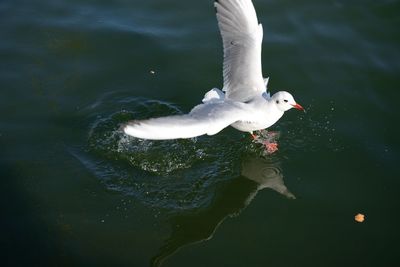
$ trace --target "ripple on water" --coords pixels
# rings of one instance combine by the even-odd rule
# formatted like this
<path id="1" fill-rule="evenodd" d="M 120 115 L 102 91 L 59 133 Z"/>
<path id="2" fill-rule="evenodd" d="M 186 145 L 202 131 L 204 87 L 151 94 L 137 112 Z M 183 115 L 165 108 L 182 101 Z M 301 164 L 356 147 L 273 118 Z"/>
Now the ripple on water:
<path id="1" fill-rule="evenodd" d="M 90 151 L 107 158 L 114 160 L 119 160 L 126 163 L 130 166 L 159 175 L 164 175 L 177 170 L 191 167 L 197 160 L 202 159 L 203 155 L 203 150 L 196 148 L 196 139 L 159 141 L 145 140 L 130 137 L 124 134 L 121 129 L 114 128 L 132 117 L 130 113 L 123 111 L 112 115 L 110 118 L 102 119 L 91 131 L 89 139 L 89 145 Z"/>
<path id="2" fill-rule="evenodd" d="M 165 115 L 177 114 L 181 113 L 177 108 L 167 103 L 156 101 L 144 101 L 135 104 L 138 104 L 133 111 L 118 111 L 105 118 L 99 118 L 93 125 L 90 131 L 89 138 L 89 150 L 97 154 L 113 160 L 119 160 L 128 164 L 129 166 L 158 175 L 166 175 L 174 171 L 191 167 L 192 165 L 206 157 L 205 151 L 202 147 L 197 145 L 198 141 L 197 138 L 159 141 L 146 140 L 135 138 L 125 135 L 120 127 L 120 125 L 132 119 L 143 118 L 145 113 L 148 117 Z"/>
<path id="3" fill-rule="evenodd" d="M 238 142 L 239 136 L 225 133 L 211 137 L 206 136 L 197 138 L 159 141 L 137 139 L 124 134 L 120 128 L 121 124 L 133 119 L 140 119 L 148 117 L 181 114 L 180 110 L 168 103 L 134 98 L 121 100 L 115 100 L 111 95 L 110 99 L 103 99 L 90 108 L 92 114 L 104 113 L 112 114 L 107 116 L 97 116 L 89 132 L 88 147 L 85 152 L 75 153 L 78 159 L 104 183 L 108 189 L 117 191 L 136 197 L 141 202 L 154 208 L 160 208 L 172 211 L 191 209 L 202 207 L 210 202 L 216 185 L 222 181 L 229 179 L 239 174 L 240 159 L 241 150 L 246 149 L 242 142 Z M 107 106 L 107 101 L 122 102 L 129 107 L 129 111 L 125 110 L 110 112 Z"/>

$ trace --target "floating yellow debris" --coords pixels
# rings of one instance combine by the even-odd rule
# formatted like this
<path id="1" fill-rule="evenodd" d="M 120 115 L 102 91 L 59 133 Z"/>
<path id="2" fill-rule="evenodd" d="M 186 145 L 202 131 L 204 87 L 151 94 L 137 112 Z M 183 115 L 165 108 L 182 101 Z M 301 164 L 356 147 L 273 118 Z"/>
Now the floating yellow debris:
<path id="1" fill-rule="evenodd" d="M 362 223 L 365 219 L 365 215 L 360 213 L 359 212 L 356 216 L 355 214 L 355 221 L 356 221 L 360 223 Z"/>

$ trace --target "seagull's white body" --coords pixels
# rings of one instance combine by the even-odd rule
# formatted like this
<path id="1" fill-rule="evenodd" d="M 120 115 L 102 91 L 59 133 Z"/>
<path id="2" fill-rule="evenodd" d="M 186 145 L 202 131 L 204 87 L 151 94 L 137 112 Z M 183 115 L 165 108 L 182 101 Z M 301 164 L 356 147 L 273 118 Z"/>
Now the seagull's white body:
<path id="1" fill-rule="evenodd" d="M 202 104 L 198 105 L 191 110 L 189 114 L 164 117 L 138 121 L 129 121 L 124 128 L 124 133 L 138 138 L 159 140 L 183 138 L 190 138 L 206 134 L 213 135 L 225 128 L 231 126 L 241 131 L 250 132 L 268 128 L 278 121 L 286 111 L 294 107 L 302 109 L 294 100 L 291 94 L 283 91 L 278 92 L 271 97 L 267 90 L 268 79 L 263 79 L 261 64 L 261 50 L 263 35 L 263 29 L 257 18 L 255 10 L 251 0 L 219 0 L 214 3 L 219 27 L 223 42 L 224 54 L 223 72 L 224 84 L 222 91 L 215 88 L 206 93 Z"/>

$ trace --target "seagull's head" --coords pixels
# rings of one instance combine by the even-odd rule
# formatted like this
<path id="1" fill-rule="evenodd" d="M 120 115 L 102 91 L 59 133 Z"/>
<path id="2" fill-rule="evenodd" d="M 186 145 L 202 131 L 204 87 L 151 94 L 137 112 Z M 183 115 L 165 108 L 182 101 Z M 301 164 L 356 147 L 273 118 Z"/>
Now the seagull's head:
<path id="1" fill-rule="evenodd" d="M 296 109 L 304 111 L 304 108 L 296 102 L 291 94 L 285 91 L 279 91 L 272 96 L 271 99 L 275 104 L 278 108 L 280 110 L 284 112 L 292 108 L 296 108 Z"/>

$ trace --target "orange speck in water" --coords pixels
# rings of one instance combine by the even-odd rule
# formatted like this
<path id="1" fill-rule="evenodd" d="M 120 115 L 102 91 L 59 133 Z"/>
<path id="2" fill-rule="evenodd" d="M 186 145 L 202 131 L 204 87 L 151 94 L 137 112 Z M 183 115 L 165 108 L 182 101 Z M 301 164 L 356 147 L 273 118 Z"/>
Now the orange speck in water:
<path id="1" fill-rule="evenodd" d="M 365 219 L 365 215 L 360 213 L 359 212 L 356 216 L 355 214 L 355 221 L 356 221 L 360 223 L 362 223 Z"/>

